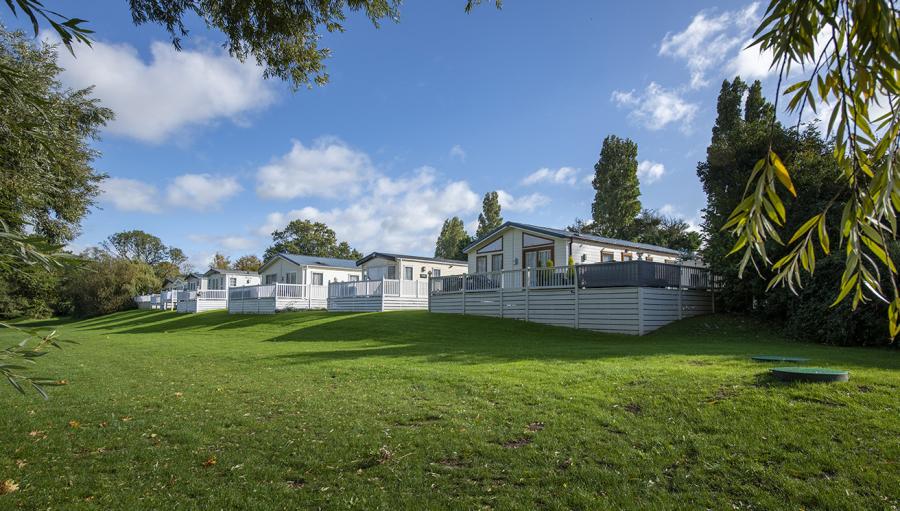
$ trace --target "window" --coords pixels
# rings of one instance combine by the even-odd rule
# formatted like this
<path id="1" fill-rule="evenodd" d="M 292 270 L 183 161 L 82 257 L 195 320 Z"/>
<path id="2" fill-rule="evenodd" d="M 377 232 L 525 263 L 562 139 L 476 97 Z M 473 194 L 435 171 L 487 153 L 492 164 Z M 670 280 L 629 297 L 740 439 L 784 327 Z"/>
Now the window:
<path id="1" fill-rule="evenodd" d="M 397 267 L 395 266 L 391 266 L 387 267 L 387 272 L 386 278 L 394 280 L 397 279 Z"/>
<path id="2" fill-rule="evenodd" d="M 625 261 L 630 261 L 632 260 L 632 256 L 629 254 L 623 254 L 622 256 L 622 260 Z"/>
<path id="3" fill-rule="evenodd" d="M 265 277 L 265 284 L 268 285 L 275 284 L 277 281 L 277 274 L 266 274 Z"/>
<path id="4" fill-rule="evenodd" d="M 413 280 L 413 267 L 410 266 L 406 266 L 402 269 L 404 269 L 404 280 Z"/>
<path id="5" fill-rule="evenodd" d="M 612 253 L 604 253 L 602 254 L 601 255 L 601 262 L 613 262 L 614 260 L 614 254 Z"/>
<path id="6" fill-rule="evenodd" d="M 487 272 L 487 256 L 476 256 L 476 273 L 482 273 Z"/>
<path id="7" fill-rule="evenodd" d="M 349 277 L 349 281 L 352 282 L 356 282 L 360 280 L 359 276 L 357 275 L 350 275 Z"/>
<path id="8" fill-rule="evenodd" d="M 491 257 L 491 271 L 499 271 L 503 269 L 503 258 L 502 254 L 493 254 Z"/>
<path id="9" fill-rule="evenodd" d="M 237 278 L 235 277 L 230 277 L 229 280 L 229 285 L 230 287 L 234 287 L 237 286 Z"/>
<path id="10" fill-rule="evenodd" d="M 441 270 L 437 268 L 433 268 L 432 271 L 432 277 L 436 278 L 441 277 Z"/>
<path id="11" fill-rule="evenodd" d="M 525 259 L 526 267 L 547 267 L 547 262 L 551 260 L 551 249 L 542 249 L 540 250 L 529 251 L 525 253 Z"/>
<path id="12" fill-rule="evenodd" d="M 286 272 L 284 282 L 288 284 L 297 284 L 297 273 L 295 272 Z"/>
<path id="13" fill-rule="evenodd" d="M 311 273 L 311 284 L 321 286 L 324 282 L 324 278 L 323 273 L 320 273 L 315 272 Z"/>

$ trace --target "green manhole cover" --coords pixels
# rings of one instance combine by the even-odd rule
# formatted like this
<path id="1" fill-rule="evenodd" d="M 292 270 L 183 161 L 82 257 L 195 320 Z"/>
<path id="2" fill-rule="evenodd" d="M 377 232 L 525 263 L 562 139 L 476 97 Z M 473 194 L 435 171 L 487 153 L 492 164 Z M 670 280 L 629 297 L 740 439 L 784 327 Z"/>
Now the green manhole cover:
<path id="1" fill-rule="evenodd" d="M 753 361 L 776 362 L 805 362 L 809 360 L 808 358 L 773 355 L 756 355 L 751 357 Z"/>
<path id="2" fill-rule="evenodd" d="M 849 380 L 849 371 L 812 367 L 778 367 L 770 370 L 775 377 L 784 381 L 799 381 L 822 382 L 840 382 Z"/>

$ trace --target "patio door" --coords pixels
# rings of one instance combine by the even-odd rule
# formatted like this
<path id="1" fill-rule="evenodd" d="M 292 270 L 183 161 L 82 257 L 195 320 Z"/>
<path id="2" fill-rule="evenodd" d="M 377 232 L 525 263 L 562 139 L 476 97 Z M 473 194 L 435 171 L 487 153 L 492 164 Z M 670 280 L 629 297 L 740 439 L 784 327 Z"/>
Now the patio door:
<path id="1" fill-rule="evenodd" d="M 525 267 L 531 268 L 540 267 L 547 267 L 547 262 L 553 258 L 553 250 L 552 246 L 547 248 L 526 249 L 524 252 Z"/>

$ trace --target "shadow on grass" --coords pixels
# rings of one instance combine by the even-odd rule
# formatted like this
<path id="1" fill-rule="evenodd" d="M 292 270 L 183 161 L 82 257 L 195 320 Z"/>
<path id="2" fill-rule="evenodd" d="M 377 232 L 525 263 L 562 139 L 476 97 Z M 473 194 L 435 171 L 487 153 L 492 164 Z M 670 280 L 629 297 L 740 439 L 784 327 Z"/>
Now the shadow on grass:
<path id="1" fill-rule="evenodd" d="M 525 360 L 552 359 L 573 361 L 603 358 L 673 356 L 698 357 L 697 363 L 705 356 L 717 357 L 716 364 L 748 360 L 751 355 L 764 353 L 809 357 L 811 365 L 848 365 L 900 369 L 900 358 L 878 348 L 841 348 L 785 340 L 774 330 L 748 318 L 720 315 L 691 318 L 668 326 L 644 337 L 601 333 L 513 320 L 415 311 L 380 313 L 342 313 L 322 311 L 285 312 L 272 315 L 235 315 L 220 311 L 191 314 L 157 311 L 129 311 L 82 323 L 78 327 L 96 331 L 105 330 L 115 334 L 149 334 L 189 332 L 229 332 L 228 337 L 238 336 L 262 341 L 284 343 L 333 343 L 331 350 L 306 349 L 276 357 L 296 363 L 387 357 L 418 357 L 441 362 L 476 363 L 492 360 Z M 768 365 L 760 364 L 760 372 L 767 371 Z"/>

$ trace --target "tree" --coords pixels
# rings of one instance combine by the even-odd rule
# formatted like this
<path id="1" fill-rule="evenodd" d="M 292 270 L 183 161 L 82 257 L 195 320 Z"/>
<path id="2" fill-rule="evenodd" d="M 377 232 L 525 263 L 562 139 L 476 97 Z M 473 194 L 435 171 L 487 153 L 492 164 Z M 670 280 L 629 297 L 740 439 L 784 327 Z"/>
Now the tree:
<path id="1" fill-rule="evenodd" d="M 463 221 L 459 218 L 455 216 L 445 220 L 443 224 L 442 229 L 436 242 L 435 257 L 456 260 L 464 260 L 467 258 L 463 250 L 471 242 L 471 238 L 467 233 Z"/>
<path id="2" fill-rule="evenodd" d="M 353 248 L 345 241 L 338 242 L 335 232 L 324 223 L 298 219 L 292 221 L 282 230 L 277 230 L 272 233 L 273 244 L 265 250 L 264 259 L 268 260 L 279 253 L 289 253 L 323 257 L 331 257 L 355 260 L 361 258 L 362 254 Z"/>
<path id="3" fill-rule="evenodd" d="M 23 232 L 27 225 L 30 233 L 45 237 L 49 243 L 63 245 L 75 237 L 81 220 L 93 204 L 99 191 L 98 184 L 104 176 L 93 169 L 91 165 L 99 153 L 91 147 L 100 130 L 112 117 L 112 111 L 99 106 L 97 100 L 91 98 L 89 89 L 69 90 L 57 80 L 61 71 L 56 62 L 55 50 L 43 43 L 37 48 L 20 32 L 8 32 L 0 26 L 0 69 L 8 70 L 11 76 L 0 82 L 0 160 L 0 217 L 12 232 Z"/>
<path id="4" fill-rule="evenodd" d="M 696 251 L 701 245 L 701 234 L 690 230 L 690 225 L 683 220 L 675 217 L 666 216 L 652 210 L 644 210 L 635 219 L 629 228 L 630 232 L 627 239 L 631 241 L 655 245 L 690 253 Z"/>
<path id="5" fill-rule="evenodd" d="M 73 312 L 76 316 L 83 317 L 106 314 L 135 307 L 132 297 L 160 289 L 161 282 L 150 265 L 104 254 L 101 254 L 99 258 L 90 260 L 68 272 L 63 281 L 63 293 L 72 304 Z"/>
<path id="6" fill-rule="evenodd" d="M 210 268 L 215 269 L 226 270 L 231 268 L 231 263 L 230 259 L 226 256 L 222 254 L 217 252 L 210 263 Z"/>
<path id="7" fill-rule="evenodd" d="M 787 220 L 784 227 L 788 232 L 799 227 L 803 221 L 839 192 L 841 172 L 833 155 L 833 148 L 812 125 L 800 130 L 785 127 L 779 123 L 772 125 L 769 118 L 751 115 L 754 110 L 771 111 L 774 107 L 763 99 L 756 98 L 751 85 L 741 112 L 738 104 L 738 120 L 729 131 L 714 136 L 707 151 L 707 160 L 698 164 L 697 172 L 707 194 L 707 204 L 702 227 L 706 242 L 701 252 L 704 260 L 722 280 L 723 286 L 717 298 L 717 306 L 724 310 L 756 313 L 769 319 L 782 322 L 786 331 L 796 336 L 837 344 L 860 344 L 886 337 L 884 325 L 873 324 L 874 313 L 883 313 L 887 306 L 873 307 L 864 313 L 854 312 L 849 304 L 828 308 L 834 299 L 827 282 L 836 276 L 835 269 L 840 266 L 841 253 L 833 253 L 819 259 L 816 273 L 795 297 L 787 288 L 767 289 L 767 283 L 772 274 L 769 268 L 760 266 L 761 279 L 740 278 L 740 259 L 728 256 L 735 242 L 728 231 L 721 229 L 728 221 L 731 212 L 743 199 L 744 184 L 752 173 L 759 154 L 771 146 L 793 170 L 793 183 L 805 193 L 784 204 Z M 770 258 L 777 260 L 788 254 L 788 248 L 771 239 L 765 249 Z M 829 228 L 828 236 L 839 236 L 833 226 Z M 729 111 L 722 114 L 732 116 L 735 112 Z"/>
<path id="8" fill-rule="evenodd" d="M 748 178 L 744 199 L 736 206 L 724 228 L 735 236 L 732 252 L 741 254 L 740 275 L 748 264 L 773 270 L 768 287 L 785 286 L 795 293 L 802 287 L 803 273 L 814 274 L 817 257 L 831 255 L 832 238 L 844 254 L 844 270 L 836 287 L 835 305 L 850 297 L 852 309 L 873 299 L 887 305 L 889 335 L 893 340 L 900 331 L 900 292 L 897 266 L 890 256 L 897 241 L 897 212 L 900 207 L 900 94 L 897 78 L 897 57 L 900 53 L 900 13 L 891 0 L 860 2 L 848 0 L 796 2 L 792 0 L 772 0 L 750 46 L 772 54 L 772 66 L 779 74 L 777 95 L 782 94 L 781 83 L 786 79 L 797 80 L 782 91 L 790 97 L 786 110 L 802 119 L 806 109 L 829 111 L 827 135 L 834 135 L 833 155 L 840 171 L 840 190 L 789 231 L 786 206 L 778 192 L 785 191 L 797 198 L 804 190 L 793 183 L 796 172 L 770 142 Z M 780 245 L 786 237 L 789 250 L 782 258 L 773 259 L 767 249 L 771 240 Z M 777 123 L 774 111 L 768 122 L 774 127 Z"/>
<path id="9" fill-rule="evenodd" d="M 192 272 L 193 268 L 188 259 L 188 258 L 180 248 L 170 246 L 168 249 L 168 262 L 176 266 L 182 274 L 188 274 Z"/>
<path id="10" fill-rule="evenodd" d="M 483 202 L 483 210 L 478 219 L 478 225 L 475 237 L 479 239 L 500 226 L 504 222 L 501 213 L 501 207 L 498 194 L 495 190 L 484 195 Z"/>
<path id="11" fill-rule="evenodd" d="M 599 160 L 595 166 L 595 174 L 592 184 L 596 191 L 592 209 L 594 231 L 601 235 L 616 238 L 626 238 L 630 225 L 641 210 L 639 182 L 637 176 L 637 145 L 629 139 L 623 139 L 611 134 L 604 139 Z"/>
<path id="12" fill-rule="evenodd" d="M 262 263 L 258 257 L 252 254 L 250 255 L 244 255 L 237 259 L 233 265 L 233 269 L 244 271 L 257 272 L 262 265 Z"/>
<path id="13" fill-rule="evenodd" d="M 153 265 L 167 260 L 170 254 L 170 250 L 158 237 L 140 230 L 131 230 L 112 234 L 102 244 L 103 248 L 107 250 L 111 255 L 132 261 Z"/>

